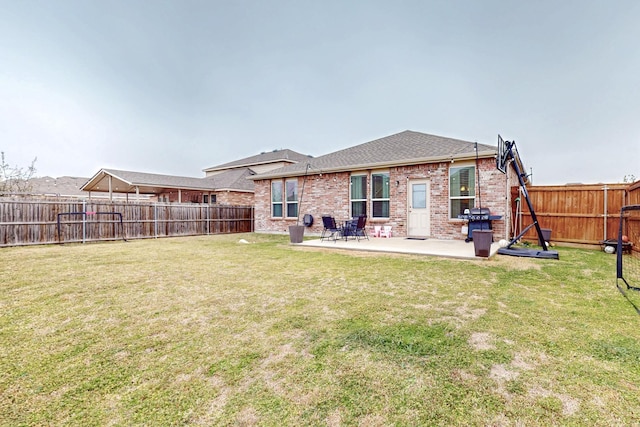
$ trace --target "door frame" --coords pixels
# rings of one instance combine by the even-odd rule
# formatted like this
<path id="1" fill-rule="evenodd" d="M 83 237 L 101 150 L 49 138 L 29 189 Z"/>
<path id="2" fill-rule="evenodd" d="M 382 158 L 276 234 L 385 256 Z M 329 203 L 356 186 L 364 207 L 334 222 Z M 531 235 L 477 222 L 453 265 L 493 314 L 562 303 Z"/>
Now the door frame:
<path id="1" fill-rule="evenodd" d="M 431 234 L 431 209 L 430 190 L 431 180 L 428 178 L 417 178 L 411 179 L 411 178 L 407 180 L 407 237 L 429 237 Z M 420 184 L 423 183 L 426 185 L 426 201 L 427 221 L 427 225 L 426 229 L 427 233 L 424 235 L 414 235 L 410 234 L 411 226 L 411 218 L 413 199 L 413 184 Z"/>

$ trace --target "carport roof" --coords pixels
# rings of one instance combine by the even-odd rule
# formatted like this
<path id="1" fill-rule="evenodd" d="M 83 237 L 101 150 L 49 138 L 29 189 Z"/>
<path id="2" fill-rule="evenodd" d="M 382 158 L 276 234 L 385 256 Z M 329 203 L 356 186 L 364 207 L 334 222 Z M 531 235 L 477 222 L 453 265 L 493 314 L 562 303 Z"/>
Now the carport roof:
<path id="1" fill-rule="evenodd" d="M 224 172 L 214 176 L 200 178 L 157 174 L 140 172 L 109 169 L 102 169 L 82 186 L 81 190 L 86 191 L 109 192 L 111 188 L 111 192 L 124 193 L 159 194 L 168 189 L 194 190 L 201 191 L 212 191 L 229 190 L 247 192 L 253 192 L 253 182 L 246 178 L 254 173 L 248 169 L 241 169 Z M 109 183 L 111 179 L 111 187 Z"/>

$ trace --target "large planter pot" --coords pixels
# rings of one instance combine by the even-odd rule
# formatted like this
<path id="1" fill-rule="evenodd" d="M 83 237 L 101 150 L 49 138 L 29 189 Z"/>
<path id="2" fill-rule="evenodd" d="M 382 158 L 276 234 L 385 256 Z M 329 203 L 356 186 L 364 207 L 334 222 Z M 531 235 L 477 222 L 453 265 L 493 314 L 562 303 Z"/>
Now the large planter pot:
<path id="1" fill-rule="evenodd" d="M 547 242 L 547 245 L 551 240 L 551 236 L 552 230 L 550 229 L 543 229 L 545 228 L 541 229 L 542 237 L 545 242 Z"/>
<path id="2" fill-rule="evenodd" d="M 305 226 L 303 225 L 296 225 L 294 226 L 289 226 L 290 242 L 293 243 L 302 243 L 304 234 L 304 230 Z"/>
<path id="3" fill-rule="evenodd" d="M 493 234 L 492 230 L 473 230 L 473 240 L 475 251 L 475 256 L 482 257 L 489 257 L 490 253 L 491 246 L 493 238 Z"/>

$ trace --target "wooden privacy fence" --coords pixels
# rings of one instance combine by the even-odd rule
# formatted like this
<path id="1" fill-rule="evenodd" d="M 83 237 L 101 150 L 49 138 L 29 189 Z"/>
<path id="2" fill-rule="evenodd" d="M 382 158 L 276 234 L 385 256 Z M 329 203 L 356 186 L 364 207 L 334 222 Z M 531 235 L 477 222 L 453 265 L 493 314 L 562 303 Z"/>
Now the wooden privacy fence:
<path id="1" fill-rule="evenodd" d="M 39 244 L 82 242 L 128 239 L 136 239 L 179 236 L 238 233 L 253 231 L 253 207 L 197 204 L 137 203 L 94 201 L 56 201 L 21 199 L 0 199 L 0 246 L 13 246 Z"/>
<path id="2" fill-rule="evenodd" d="M 585 244 L 598 244 L 604 240 L 617 237 L 621 209 L 623 205 L 640 204 L 640 181 L 633 184 L 566 185 L 562 186 L 530 186 L 527 190 L 541 228 L 552 230 L 551 241 L 558 242 Z M 520 218 L 519 230 L 523 230 L 528 225 L 532 223 L 531 215 L 524 199 L 519 193 L 518 187 L 513 187 L 512 192 L 512 200 L 521 197 L 521 214 L 517 213 L 517 204 L 514 203 L 512 217 L 516 227 Z M 533 227 L 523 236 L 525 240 L 536 241 L 538 237 Z"/>

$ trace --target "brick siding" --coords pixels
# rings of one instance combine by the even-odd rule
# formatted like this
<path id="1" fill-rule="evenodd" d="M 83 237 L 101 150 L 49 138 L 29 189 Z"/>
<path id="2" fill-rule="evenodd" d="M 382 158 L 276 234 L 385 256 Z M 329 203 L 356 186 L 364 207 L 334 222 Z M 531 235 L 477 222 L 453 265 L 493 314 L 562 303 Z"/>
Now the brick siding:
<path id="1" fill-rule="evenodd" d="M 204 194 L 214 195 L 216 200 L 215 204 L 245 206 L 251 206 L 254 202 L 254 194 L 249 192 L 225 191 L 214 192 L 188 191 L 184 190 L 181 194 L 180 198 L 182 203 L 202 203 Z M 178 190 L 165 193 L 159 195 L 161 201 L 168 201 L 164 198 L 168 198 L 169 202 L 175 203 L 179 202 Z"/>
<path id="2" fill-rule="evenodd" d="M 429 201 L 431 210 L 430 229 L 432 238 L 462 240 L 467 237 L 460 232 L 462 227 L 467 221 L 449 218 L 449 166 L 453 165 L 447 161 L 443 163 L 396 167 L 388 169 L 390 177 L 390 218 L 384 219 L 367 218 L 367 227 L 371 228 L 375 225 L 392 225 L 394 236 L 407 236 L 408 193 L 408 181 L 415 179 L 428 179 L 430 183 Z M 304 232 L 308 235 L 320 235 L 323 228 L 321 217 L 328 214 L 340 221 L 350 218 L 350 200 L 349 193 L 351 172 L 314 174 L 306 178 L 302 203 L 299 207 L 300 216 L 299 225 L 304 214 L 312 214 L 315 223 Z M 518 185 L 517 178 L 510 172 L 509 179 L 495 168 L 495 159 L 480 159 L 479 164 L 479 182 L 482 187 L 479 194 L 476 181 L 476 206 L 488 207 L 493 215 L 503 215 L 502 220 L 493 221 L 494 240 L 506 238 L 506 229 L 510 192 L 506 185 Z M 259 232 L 288 232 L 288 226 L 296 224 L 297 218 L 271 218 L 271 180 L 255 180 L 255 230 Z M 367 180 L 369 198 L 367 212 L 371 212 L 370 190 L 371 180 Z M 301 176 L 298 180 L 299 196 L 302 189 L 303 179 Z"/>

